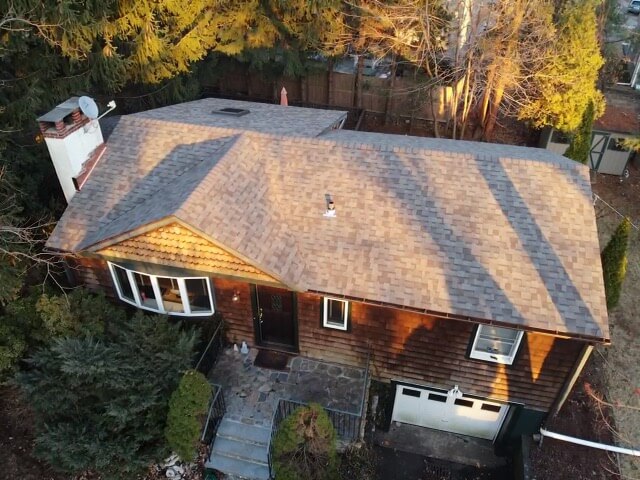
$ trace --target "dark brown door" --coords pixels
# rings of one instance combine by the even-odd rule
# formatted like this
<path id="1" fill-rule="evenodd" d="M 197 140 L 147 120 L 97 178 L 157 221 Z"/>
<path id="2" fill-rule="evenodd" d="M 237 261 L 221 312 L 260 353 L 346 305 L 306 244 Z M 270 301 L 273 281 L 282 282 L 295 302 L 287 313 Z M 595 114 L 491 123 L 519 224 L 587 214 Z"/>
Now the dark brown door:
<path id="1" fill-rule="evenodd" d="M 293 292 L 278 288 L 255 285 L 255 312 L 257 339 L 257 343 L 262 346 L 291 350 L 297 350 L 297 337 L 295 315 L 295 300 Z"/>

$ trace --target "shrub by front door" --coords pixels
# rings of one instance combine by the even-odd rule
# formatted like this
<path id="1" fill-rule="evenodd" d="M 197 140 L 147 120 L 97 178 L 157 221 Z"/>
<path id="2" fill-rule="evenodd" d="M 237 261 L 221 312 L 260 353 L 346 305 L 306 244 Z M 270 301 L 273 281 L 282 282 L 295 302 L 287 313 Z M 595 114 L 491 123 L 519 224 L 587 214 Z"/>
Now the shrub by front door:
<path id="1" fill-rule="evenodd" d="M 254 299 L 254 322 L 257 345 L 291 351 L 297 351 L 297 334 L 295 312 L 295 300 L 294 293 L 285 289 L 256 285 Z"/>

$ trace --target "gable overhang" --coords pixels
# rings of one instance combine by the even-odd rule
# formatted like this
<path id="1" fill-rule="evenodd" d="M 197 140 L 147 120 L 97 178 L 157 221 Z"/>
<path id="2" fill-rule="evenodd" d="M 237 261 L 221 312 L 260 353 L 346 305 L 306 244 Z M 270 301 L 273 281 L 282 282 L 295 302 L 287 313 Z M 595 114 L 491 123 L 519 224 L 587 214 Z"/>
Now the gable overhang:
<path id="1" fill-rule="evenodd" d="M 305 287 L 284 279 L 279 275 L 238 251 L 219 242 L 214 238 L 175 216 L 169 216 L 160 220 L 148 223 L 132 230 L 123 233 L 103 240 L 88 246 L 83 250 L 90 253 L 101 256 L 102 258 L 114 260 L 126 260 L 139 263 L 142 263 L 125 255 L 104 254 L 99 251 L 113 247 L 124 241 L 152 232 L 160 228 L 168 226 L 173 224 L 177 224 L 206 240 L 216 247 L 229 253 L 249 265 L 262 272 L 268 276 L 273 278 L 275 282 L 266 281 L 250 274 L 240 274 L 236 275 L 222 274 L 218 274 L 214 272 L 204 272 L 225 278 L 253 283 L 277 286 L 300 292 L 305 291 Z"/>
<path id="2" fill-rule="evenodd" d="M 349 301 L 399 310 L 426 315 L 441 319 L 446 319 L 460 321 L 469 323 L 489 325 L 508 328 L 516 328 L 528 332 L 532 332 L 540 334 L 549 335 L 558 338 L 578 340 L 589 343 L 596 343 L 606 345 L 612 344 L 610 338 L 556 330 L 537 328 L 517 323 L 502 322 L 484 318 L 432 310 L 428 308 L 421 308 L 402 305 L 370 299 L 316 290 L 309 290 L 306 292 L 322 296 L 328 296 Z"/>

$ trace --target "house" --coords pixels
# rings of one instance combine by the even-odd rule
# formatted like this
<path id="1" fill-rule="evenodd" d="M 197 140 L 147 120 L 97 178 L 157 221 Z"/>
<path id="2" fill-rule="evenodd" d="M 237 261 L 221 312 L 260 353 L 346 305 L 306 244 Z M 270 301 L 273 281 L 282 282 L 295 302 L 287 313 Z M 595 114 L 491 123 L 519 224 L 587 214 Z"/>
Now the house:
<path id="1" fill-rule="evenodd" d="M 591 169 L 600 173 L 624 176 L 628 176 L 627 164 L 632 157 L 633 152 L 623 146 L 621 142 L 624 139 L 637 137 L 640 132 L 640 125 L 638 121 L 640 114 L 640 103 L 636 92 L 622 87 L 612 87 L 605 92 L 606 106 L 604 114 L 593 123 L 591 147 L 588 164 Z M 551 129 L 545 129 L 541 134 L 539 146 L 560 154 L 564 154 L 570 144 L 570 137 L 562 132 Z"/>
<path id="2" fill-rule="evenodd" d="M 595 344 L 610 342 L 598 243 L 588 168 L 544 149 L 341 130 L 345 112 L 262 104 L 208 98 L 120 117 L 105 145 L 68 139 L 69 135 L 97 135 L 97 126 L 72 107 L 58 122 L 40 121 L 62 185 L 67 185 L 68 206 L 46 245 L 65 258 L 78 282 L 106 292 L 122 302 L 147 311 L 187 317 L 223 314 L 229 340 L 349 365 L 362 365 L 369 354 L 372 374 L 396 388 L 393 420 L 502 442 L 537 429 L 547 415 L 560 409 Z M 63 147 L 88 144 L 75 152 Z"/>

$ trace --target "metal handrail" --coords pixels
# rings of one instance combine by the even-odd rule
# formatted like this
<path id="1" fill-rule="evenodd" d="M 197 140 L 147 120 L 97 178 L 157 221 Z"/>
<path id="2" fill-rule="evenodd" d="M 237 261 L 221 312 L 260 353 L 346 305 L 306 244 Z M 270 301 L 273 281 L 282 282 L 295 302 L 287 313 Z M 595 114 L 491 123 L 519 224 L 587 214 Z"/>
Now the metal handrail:
<path id="1" fill-rule="evenodd" d="M 223 321 L 221 319 L 214 332 L 211 337 L 203 353 L 197 363 L 194 369 L 199 371 L 200 366 L 208 352 L 212 344 L 216 339 L 220 340 L 221 338 L 220 333 L 223 325 Z"/>
<path id="2" fill-rule="evenodd" d="M 214 438 L 219 424 L 226 411 L 226 405 L 221 385 L 213 384 L 211 385 L 216 389 L 210 402 L 207 417 L 200 440 L 201 442 L 205 442 L 212 422 L 212 414 L 217 413 L 216 419 L 214 420 L 215 424 L 213 428 L 212 438 Z M 216 407 L 219 409 L 218 412 L 215 412 Z"/>

